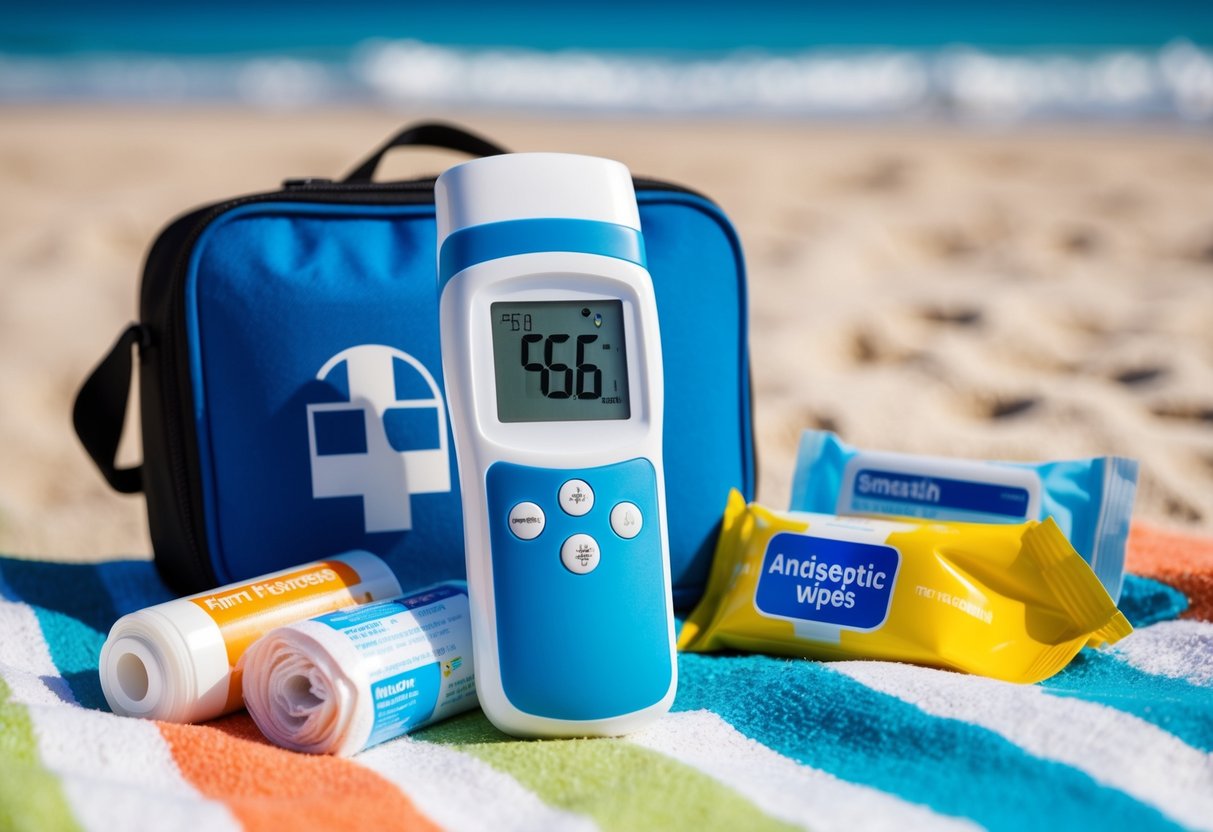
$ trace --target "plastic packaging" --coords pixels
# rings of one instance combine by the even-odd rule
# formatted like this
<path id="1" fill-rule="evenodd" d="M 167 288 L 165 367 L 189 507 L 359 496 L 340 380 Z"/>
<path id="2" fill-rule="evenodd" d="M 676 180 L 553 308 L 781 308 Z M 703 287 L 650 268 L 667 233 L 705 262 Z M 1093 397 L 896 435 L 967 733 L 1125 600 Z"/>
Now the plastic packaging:
<path id="1" fill-rule="evenodd" d="M 1137 461 L 1116 457 L 1035 463 L 979 461 L 863 450 L 848 445 L 831 432 L 807 430 L 802 435 L 792 488 L 791 510 L 844 515 L 883 515 L 994 523 L 1019 523 L 1052 517 L 1073 546 L 1089 564 L 1114 600 L 1119 600 L 1123 580 L 1125 551 L 1137 479 Z"/>
<path id="2" fill-rule="evenodd" d="M 139 610 L 120 618 L 111 629 L 100 656 L 100 677 L 105 698 L 114 713 L 177 722 L 200 722 L 229 712 L 242 706 L 238 661 L 249 645 L 272 628 L 348 606 L 396 596 L 402 591 L 395 576 L 383 561 L 369 552 L 355 551 Z"/>
<path id="3" fill-rule="evenodd" d="M 730 494 L 706 594 L 683 627 L 678 647 L 699 652 L 723 648 L 823 659 L 883 659 L 947 668 L 1019 683 L 1036 683 L 1061 670 L 1084 645 L 1116 642 L 1133 630 L 1093 573 L 1051 520 L 1018 524 L 986 524 L 908 520 L 894 521 L 793 512 L 779 513 L 750 504 L 736 490 Z"/>
<path id="4" fill-rule="evenodd" d="M 242 663 L 244 696 L 249 712 L 264 735 L 277 745 L 298 751 L 347 755 L 477 706 L 467 592 L 463 582 L 448 582 L 396 599 L 329 614 L 275 629 L 247 650 Z"/>

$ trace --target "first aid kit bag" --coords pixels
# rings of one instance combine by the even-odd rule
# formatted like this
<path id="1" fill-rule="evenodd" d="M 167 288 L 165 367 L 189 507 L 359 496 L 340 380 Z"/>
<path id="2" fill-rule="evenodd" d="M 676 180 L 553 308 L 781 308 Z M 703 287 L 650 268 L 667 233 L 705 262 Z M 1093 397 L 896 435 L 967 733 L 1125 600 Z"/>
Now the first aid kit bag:
<path id="1" fill-rule="evenodd" d="M 243 196 L 198 208 L 173 221 L 154 242 L 144 266 L 139 321 L 128 326 L 80 389 L 73 416 L 78 437 L 110 485 L 120 492 L 145 494 L 156 563 L 167 582 L 179 592 L 194 592 L 354 549 L 376 553 L 409 587 L 465 577 L 462 503 L 440 354 L 433 177 L 379 183 L 373 176 L 383 156 L 394 148 L 426 145 L 482 157 L 505 152 L 494 143 L 449 124 L 423 123 L 400 131 L 343 179 L 288 179 L 280 190 Z M 737 235 L 719 206 L 687 188 L 651 179 L 633 178 L 647 261 L 655 292 L 665 367 L 663 442 L 672 590 L 677 607 L 695 603 L 703 589 L 726 496 L 732 486 L 753 497 L 754 473 L 744 265 Z M 115 462 L 136 360 L 142 436 L 142 464 L 124 469 Z"/>

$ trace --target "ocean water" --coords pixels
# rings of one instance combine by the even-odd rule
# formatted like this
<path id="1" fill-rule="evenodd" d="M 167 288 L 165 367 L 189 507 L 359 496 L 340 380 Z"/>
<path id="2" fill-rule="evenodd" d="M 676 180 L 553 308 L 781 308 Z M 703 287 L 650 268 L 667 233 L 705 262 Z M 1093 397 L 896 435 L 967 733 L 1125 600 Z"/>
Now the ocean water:
<path id="1" fill-rule="evenodd" d="M 1213 2 L 1097 3 L 1033 0 L 1007 5 L 949 0 L 851 3 L 777 0 L 672 2 L 432 2 L 428 4 L 358 0 L 331 7 L 282 0 L 152 3 L 121 0 L 106 3 L 51 0 L 6 10 L 0 28 L 0 102 L 82 100 L 161 102 L 232 101 L 267 107 L 296 107 L 335 102 L 672 115 L 710 114 L 853 119 L 881 118 L 1010 121 L 1054 119 L 1213 122 Z"/>

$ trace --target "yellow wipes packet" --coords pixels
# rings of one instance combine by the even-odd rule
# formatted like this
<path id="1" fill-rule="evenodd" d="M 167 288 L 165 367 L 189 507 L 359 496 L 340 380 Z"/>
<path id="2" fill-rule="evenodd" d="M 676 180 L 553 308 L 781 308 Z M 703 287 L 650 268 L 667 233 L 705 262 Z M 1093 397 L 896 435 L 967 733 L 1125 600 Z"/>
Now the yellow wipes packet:
<path id="1" fill-rule="evenodd" d="M 736 490 L 729 498 L 705 596 L 683 626 L 678 648 L 699 653 L 724 648 L 810 658 L 892 660 L 953 669 L 1013 682 L 1036 683 L 1063 669 L 1083 646 L 1117 642 L 1133 630 L 1092 571 L 1051 519 L 1014 525 L 879 519 L 774 511 L 746 502 Z"/>

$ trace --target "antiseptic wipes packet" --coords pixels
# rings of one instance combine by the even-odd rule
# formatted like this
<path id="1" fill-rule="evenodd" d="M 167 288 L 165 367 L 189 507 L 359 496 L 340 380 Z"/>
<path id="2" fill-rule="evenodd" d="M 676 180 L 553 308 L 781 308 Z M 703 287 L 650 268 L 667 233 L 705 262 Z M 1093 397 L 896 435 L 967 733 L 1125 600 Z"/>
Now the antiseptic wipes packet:
<path id="1" fill-rule="evenodd" d="M 998 524 L 876 519 L 774 511 L 746 502 L 739 492 L 731 492 L 705 595 L 680 632 L 679 649 L 702 652 L 725 648 L 820 659 L 875 659 L 901 661 L 959 670 L 1013 682 L 1035 683 L 1060 671 L 1084 645 L 1116 642 L 1133 630 L 1092 571 L 1052 521 Z"/>
<path id="2" fill-rule="evenodd" d="M 1119 599 L 1123 579 L 1125 550 L 1137 481 L 1137 462 L 1120 456 L 1038 463 L 980 461 L 864 450 L 848 445 L 832 432 L 807 430 L 802 435 L 792 490 L 790 510 L 838 514 L 889 515 L 993 523 L 1019 523 L 1052 517 L 1071 544 L 1090 565 L 1113 599 Z"/>

